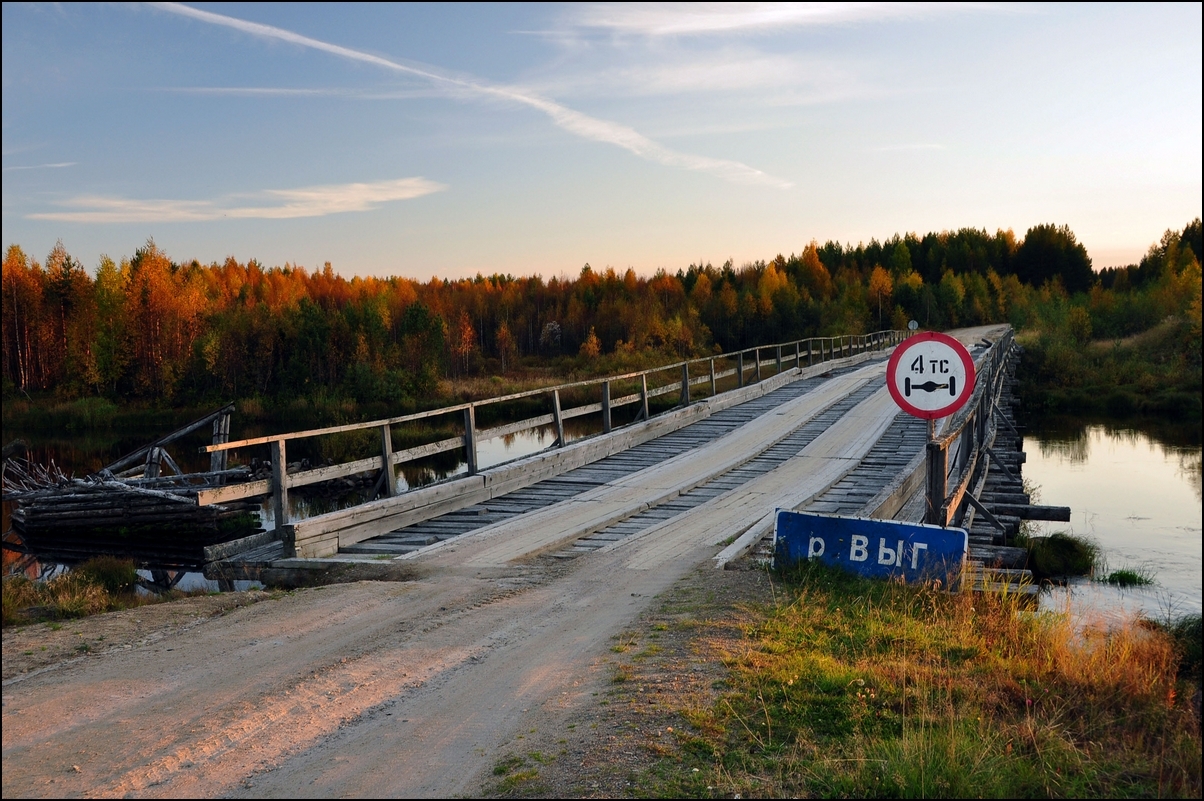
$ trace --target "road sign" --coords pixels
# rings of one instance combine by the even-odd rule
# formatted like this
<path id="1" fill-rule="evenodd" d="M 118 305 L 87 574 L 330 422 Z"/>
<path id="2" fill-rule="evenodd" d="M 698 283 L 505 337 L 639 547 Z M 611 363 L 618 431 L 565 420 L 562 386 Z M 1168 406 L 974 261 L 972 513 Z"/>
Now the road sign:
<path id="1" fill-rule="evenodd" d="M 900 576 L 907 581 L 939 579 L 945 581 L 960 573 L 966 557 L 969 536 L 964 529 L 861 518 L 778 510 L 775 523 L 775 565 L 791 565 L 811 558 L 869 578 L 891 578 Z"/>
<path id="2" fill-rule="evenodd" d="M 903 410 L 914 416 L 925 419 L 936 419 L 950 415 L 962 406 L 973 393 L 975 382 L 975 368 L 968 350 L 953 337 L 937 332 L 924 332 L 911 337 L 897 347 L 887 363 L 887 384 L 892 397 Z"/>

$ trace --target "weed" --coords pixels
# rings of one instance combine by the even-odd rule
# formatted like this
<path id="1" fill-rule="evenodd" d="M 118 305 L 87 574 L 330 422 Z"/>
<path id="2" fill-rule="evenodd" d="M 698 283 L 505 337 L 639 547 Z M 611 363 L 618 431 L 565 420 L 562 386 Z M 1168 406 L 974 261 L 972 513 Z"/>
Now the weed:
<path id="1" fill-rule="evenodd" d="M 1110 572 L 1103 580 L 1107 583 L 1122 587 L 1148 586 L 1155 583 L 1152 573 L 1147 568 L 1129 569 L 1125 568 Z"/>
<path id="2" fill-rule="evenodd" d="M 524 760 L 521 756 L 511 755 L 497 762 L 492 771 L 493 775 L 498 776 L 505 776 L 524 764 Z"/>

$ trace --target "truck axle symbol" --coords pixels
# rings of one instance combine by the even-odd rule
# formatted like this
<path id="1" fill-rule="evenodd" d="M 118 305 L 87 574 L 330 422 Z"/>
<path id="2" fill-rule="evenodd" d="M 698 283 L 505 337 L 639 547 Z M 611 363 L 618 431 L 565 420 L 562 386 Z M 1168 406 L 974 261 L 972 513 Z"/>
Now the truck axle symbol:
<path id="1" fill-rule="evenodd" d="M 931 380 L 923 383 L 912 384 L 910 377 L 905 378 L 904 395 L 909 398 L 913 389 L 920 390 L 931 393 L 939 389 L 948 389 L 951 396 L 956 396 L 956 376 L 950 376 L 947 384 L 939 384 Z"/>

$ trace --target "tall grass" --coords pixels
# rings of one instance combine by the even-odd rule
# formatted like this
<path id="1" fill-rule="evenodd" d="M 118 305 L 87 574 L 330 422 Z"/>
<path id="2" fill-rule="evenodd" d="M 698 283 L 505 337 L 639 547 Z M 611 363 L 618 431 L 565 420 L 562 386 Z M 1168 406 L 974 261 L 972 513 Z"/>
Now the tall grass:
<path id="1" fill-rule="evenodd" d="M 44 581 L 33 581 L 23 575 L 4 577 L 2 587 L 3 626 L 49 620 L 78 618 L 165 600 L 173 600 L 191 594 L 176 590 L 160 595 L 140 594 L 137 590 L 138 573 L 133 562 L 108 556 L 99 556 Z"/>
<path id="2" fill-rule="evenodd" d="M 767 796 L 975 797 L 1200 795 L 1200 729 L 1190 699 L 1193 689 L 1176 676 L 1181 655 L 1171 635 L 1137 623 L 1116 627 L 1076 627 L 1069 614 L 1035 614 L 1022 610 L 1018 597 L 989 594 L 952 595 L 930 588 L 861 580 L 811 564 L 788 576 L 777 605 L 763 611 L 740 652 L 727 654 L 730 690 L 702 720 L 694 713 L 695 731 L 710 747 L 685 752 L 682 784 L 663 791 L 697 792 L 696 766 L 716 793 Z"/>

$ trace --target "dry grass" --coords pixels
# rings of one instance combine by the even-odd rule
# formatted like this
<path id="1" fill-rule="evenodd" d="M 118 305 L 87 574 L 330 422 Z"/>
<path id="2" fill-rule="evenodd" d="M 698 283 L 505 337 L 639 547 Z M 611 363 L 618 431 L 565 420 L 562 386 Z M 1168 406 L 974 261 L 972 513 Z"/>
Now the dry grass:
<path id="1" fill-rule="evenodd" d="M 1191 701 L 1194 686 L 1177 677 L 1180 654 L 1171 636 L 1139 620 L 1118 626 L 1080 626 L 1070 614 L 1035 614 L 1021 609 L 1015 597 L 946 594 L 937 590 L 863 581 L 822 570 L 805 569 L 779 590 L 777 605 L 762 609 L 739 645 L 723 654 L 731 688 L 710 710 L 691 710 L 688 717 L 709 756 L 678 759 L 678 770 L 657 769 L 661 792 L 697 795 L 702 785 L 715 794 L 855 796 L 959 796 L 968 797 L 1200 795 L 1201 785 L 1199 719 Z"/>
<path id="2" fill-rule="evenodd" d="M 205 590 L 190 594 L 177 590 L 162 594 L 139 593 L 136 588 L 137 574 L 133 562 L 102 556 L 88 561 L 67 572 L 56 575 L 44 581 L 34 581 L 24 576 L 4 577 L 2 588 L 3 626 L 45 621 L 80 618 L 111 611 L 182 598 L 192 594 L 205 594 Z"/>

